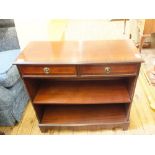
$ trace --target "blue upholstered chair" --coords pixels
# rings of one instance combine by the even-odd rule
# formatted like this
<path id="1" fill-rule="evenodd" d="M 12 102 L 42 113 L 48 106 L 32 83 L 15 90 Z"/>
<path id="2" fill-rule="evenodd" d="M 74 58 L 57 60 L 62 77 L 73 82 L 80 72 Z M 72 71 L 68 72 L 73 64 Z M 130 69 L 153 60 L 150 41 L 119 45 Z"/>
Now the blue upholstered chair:
<path id="1" fill-rule="evenodd" d="M 12 126 L 19 122 L 21 118 L 25 107 L 28 102 L 28 95 L 25 89 L 22 79 L 21 79 L 18 71 L 16 66 L 11 64 L 15 61 L 20 51 L 19 46 L 19 45 L 15 28 L 14 22 L 13 20 L 5 19 L 0 19 L 0 126 Z"/>

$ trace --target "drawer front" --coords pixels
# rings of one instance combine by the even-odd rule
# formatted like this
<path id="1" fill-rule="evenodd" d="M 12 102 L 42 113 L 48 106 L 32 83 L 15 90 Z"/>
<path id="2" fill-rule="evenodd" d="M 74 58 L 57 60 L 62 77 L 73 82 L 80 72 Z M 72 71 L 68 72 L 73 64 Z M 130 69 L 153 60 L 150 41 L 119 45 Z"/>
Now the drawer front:
<path id="1" fill-rule="evenodd" d="M 20 66 L 20 70 L 23 75 L 76 75 L 76 67 L 74 66 Z"/>
<path id="2" fill-rule="evenodd" d="M 119 75 L 124 74 L 137 74 L 138 69 L 138 65 L 136 64 L 120 64 L 122 65 L 118 64 L 110 64 L 108 65 L 88 65 L 80 66 L 80 75 L 117 75 L 121 74 Z"/>

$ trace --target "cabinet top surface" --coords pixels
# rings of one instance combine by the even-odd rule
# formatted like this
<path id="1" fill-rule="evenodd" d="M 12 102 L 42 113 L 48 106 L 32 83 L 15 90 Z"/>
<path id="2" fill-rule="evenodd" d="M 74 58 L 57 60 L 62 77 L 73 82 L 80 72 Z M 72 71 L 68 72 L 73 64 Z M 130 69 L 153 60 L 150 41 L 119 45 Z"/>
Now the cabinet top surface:
<path id="1" fill-rule="evenodd" d="M 131 40 L 106 40 L 102 41 L 51 41 L 53 42 L 47 41 L 38 41 L 30 42 L 20 54 L 16 60 L 15 64 L 83 64 L 104 63 L 138 63 L 142 62 L 142 61 L 141 57 L 136 48 L 134 44 Z"/>

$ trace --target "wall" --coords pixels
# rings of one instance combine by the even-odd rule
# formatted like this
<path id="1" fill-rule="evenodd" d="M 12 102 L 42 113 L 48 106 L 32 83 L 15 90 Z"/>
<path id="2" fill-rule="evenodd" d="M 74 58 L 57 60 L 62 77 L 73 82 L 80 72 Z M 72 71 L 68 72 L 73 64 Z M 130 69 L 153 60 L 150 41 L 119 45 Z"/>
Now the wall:
<path id="1" fill-rule="evenodd" d="M 44 19 L 46 20 L 38 19 L 14 19 L 16 27 L 17 34 L 19 39 L 19 43 L 22 50 L 28 43 L 28 42 L 36 40 L 45 40 L 43 41 L 50 40 L 59 40 L 63 39 L 63 35 L 68 22 L 67 20 L 52 20 Z"/>
<path id="2" fill-rule="evenodd" d="M 95 40 L 99 40 L 116 39 L 124 39 L 129 38 L 129 33 L 129 29 L 131 29 L 130 31 L 133 31 L 133 41 L 134 39 L 136 43 L 138 39 L 137 34 L 138 34 L 137 23 L 131 21 L 127 22 L 126 31 L 126 35 L 123 34 L 124 28 L 124 23 L 123 21 L 111 22 L 108 20 L 52 20 L 44 19 L 46 20 L 38 19 L 14 19 L 16 27 L 17 33 L 19 39 L 19 43 L 22 50 L 28 43 L 28 42 L 36 40 L 66 40 L 77 40 L 81 39 L 86 40 L 91 40 L 91 39 Z M 129 27 L 129 23 L 131 23 L 130 25 Z"/>
<path id="3" fill-rule="evenodd" d="M 14 19 L 16 27 L 17 35 L 18 35 L 19 43 L 22 50 L 26 45 L 27 43 L 28 45 L 28 42 L 35 40 L 48 40 L 48 26 L 47 28 L 48 24 L 48 21 L 46 20 L 40 20 L 28 19 L 30 20 L 24 19 Z"/>

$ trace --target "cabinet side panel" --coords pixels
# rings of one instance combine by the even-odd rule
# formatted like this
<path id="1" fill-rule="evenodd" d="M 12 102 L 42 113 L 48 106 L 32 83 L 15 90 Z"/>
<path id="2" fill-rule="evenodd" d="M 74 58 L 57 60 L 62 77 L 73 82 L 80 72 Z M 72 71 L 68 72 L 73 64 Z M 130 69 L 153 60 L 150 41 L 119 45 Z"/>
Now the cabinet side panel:
<path id="1" fill-rule="evenodd" d="M 126 105 L 127 117 L 129 119 L 131 107 L 134 95 L 137 81 L 140 69 L 141 64 L 139 64 L 138 68 L 139 66 L 139 68 L 136 76 L 134 77 L 129 77 L 127 80 L 127 84 L 128 90 L 130 97 L 131 103 L 128 105 Z"/>
<path id="2" fill-rule="evenodd" d="M 37 92 L 40 85 L 40 81 L 36 79 L 24 78 L 23 77 L 24 82 L 30 97 L 31 101 L 32 102 Z"/>
<path id="3" fill-rule="evenodd" d="M 31 101 L 32 104 L 34 109 L 39 122 L 40 122 L 43 114 L 44 109 L 42 105 L 40 105 L 38 106 L 33 104 L 33 100 L 36 95 L 37 92 L 40 85 L 40 80 L 38 79 L 27 78 L 23 78 L 24 82 L 30 97 Z"/>

